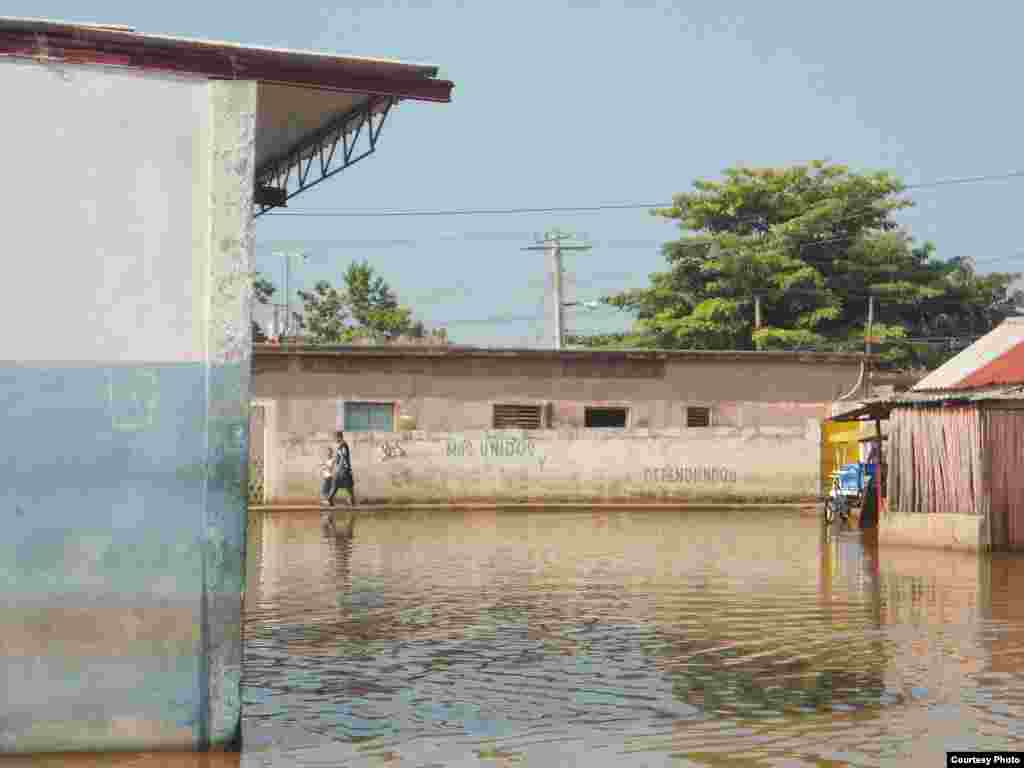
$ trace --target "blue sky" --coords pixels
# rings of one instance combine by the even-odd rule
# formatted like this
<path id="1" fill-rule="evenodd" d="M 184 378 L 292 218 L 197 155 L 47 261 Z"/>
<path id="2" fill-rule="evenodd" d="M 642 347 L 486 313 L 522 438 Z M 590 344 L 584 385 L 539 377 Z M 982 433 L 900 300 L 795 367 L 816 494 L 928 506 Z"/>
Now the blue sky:
<path id="1" fill-rule="evenodd" d="M 325 6 L 305 0 L 276 4 L 179 0 L 175 3 L 91 2 L 8 0 L 3 14 L 128 24 L 144 31 L 436 63 L 457 85 L 450 105 L 404 102 L 388 120 L 377 153 L 293 201 L 292 210 L 369 210 L 584 206 L 611 203 L 659 203 L 738 162 L 761 166 L 828 158 L 860 168 L 893 169 L 909 183 L 1024 170 L 1019 135 L 1024 116 L 1016 57 L 1024 6 L 1003 1 L 962 4 L 862 1 L 858 3 L 666 2 L 378 2 Z M 647 284 L 647 274 L 664 266 L 657 246 L 677 230 L 640 209 L 586 214 L 379 218 L 260 217 L 257 227 L 257 266 L 281 284 L 281 249 L 307 250 L 313 259 L 293 274 L 300 285 L 337 277 L 352 259 L 369 259 L 428 325 L 445 325 L 455 342 L 500 345 L 536 343 L 541 326 L 546 270 L 541 253 L 522 251 L 538 232 L 557 226 L 584 234 L 595 247 L 567 258 L 571 299 L 591 299 L 613 290 Z M 901 216 L 917 238 L 935 240 L 940 256 L 975 256 L 985 269 L 1024 270 L 1017 216 L 1023 179 L 920 190 L 913 194 L 918 208 Z M 568 317 L 570 331 L 626 328 L 629 319 L 610 309 Z"/>

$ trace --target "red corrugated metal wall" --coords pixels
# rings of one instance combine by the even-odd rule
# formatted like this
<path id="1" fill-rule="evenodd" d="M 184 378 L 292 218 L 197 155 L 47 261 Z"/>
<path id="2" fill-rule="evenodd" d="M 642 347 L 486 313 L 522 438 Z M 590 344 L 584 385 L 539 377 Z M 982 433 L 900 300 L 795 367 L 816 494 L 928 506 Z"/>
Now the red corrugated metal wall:
<path id="1" fill-rule="evenodd" d="M 908 513 L 982 515 L 983 484 L 982 479 L 982 424 L 979 410 L 973 407 L 901 409 L 893 410 L 891 418 L 889 502 L 898 511 Z"/>
<path id="2" fill-rule="evenodd" d="M 993 549 L 1024 549 L 1024 410 L 991 410 L 986 413 L 986 430 L 989 446 L 991 502 L 990 514 Z"/>

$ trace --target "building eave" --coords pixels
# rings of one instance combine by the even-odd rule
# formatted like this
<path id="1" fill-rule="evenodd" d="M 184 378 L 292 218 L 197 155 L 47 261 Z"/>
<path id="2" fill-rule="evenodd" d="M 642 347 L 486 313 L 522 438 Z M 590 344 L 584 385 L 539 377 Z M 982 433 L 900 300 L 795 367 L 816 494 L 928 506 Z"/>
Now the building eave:
<path id="1" fill-rule="evenodd" d="M 82 24 L 35 19 L 0 18 L 0 56 L 78 64 L 100 64 L 235 80 L 254 80 L 262 83 L 301 87 L 363 95 L 441 102 L 449 102 L 454 83 L 436 78 L 438 66 L 406 63 L 391 60 L 241 45 L 233 43 L 139 33 L 127 27 Z"/>

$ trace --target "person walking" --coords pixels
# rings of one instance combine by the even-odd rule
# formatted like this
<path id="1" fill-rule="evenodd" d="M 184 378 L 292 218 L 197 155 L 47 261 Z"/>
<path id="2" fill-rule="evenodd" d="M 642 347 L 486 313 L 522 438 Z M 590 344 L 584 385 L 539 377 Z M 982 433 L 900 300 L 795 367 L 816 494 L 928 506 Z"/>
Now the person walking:
<path id="1" fill-rule="evenodd" d="M 333 484 L 328 499 L 329 506 L 334 506 L 334 499 L 339 489 L 343 488 L 348 492 L 350 506 L 356 506 L 356 501 L 354 493 L 354 480 L 349 445 L 345 442 L 343 432 L 339 430 L 336 434 L 336 444 L 334 448 L 334 469 Z"/>

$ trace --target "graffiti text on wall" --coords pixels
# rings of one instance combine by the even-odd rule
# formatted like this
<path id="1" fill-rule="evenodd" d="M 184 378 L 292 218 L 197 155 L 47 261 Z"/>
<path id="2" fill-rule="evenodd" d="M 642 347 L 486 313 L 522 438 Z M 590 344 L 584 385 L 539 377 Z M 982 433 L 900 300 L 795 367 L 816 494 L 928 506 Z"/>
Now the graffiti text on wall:
<path id="1" fill-rule="evenodd" d="M 446 455 L 449 457 L 464 457 L 474 455 L 472 440 L 462 440 L 448 439 L 446 446 Z"/>
<path id="2" fill-rule="evenodd" d="M 530 439 L 518 437 L 505 437 L 489 436 L 479 440 L 479 445 L 475 447 L 472 440 L 466 440 L 448 439 L 446 446 L 446 456 L 451 457 L 471 457 L 477 455 L 483 458 L 501 459 L 537 458 L 537 447 Z"/>
<path id="3" fill-rule="evenodd" d="M 134 369 L 112 369 L 107 371 L 108 397 L 113 429 L 122 432 L 136 432 L 153 426 L 159 405 L 159 383 L 156 373 L 150 370 Z"/>
<path id="4" fill-rule="evenodd" d="M 387 441 L 380 444 L 379 450 L 381 457 L 384 461 L 396 458 L 404 458 L 406 453 L 398 441 Z"/>
<path id="5" fill-rule="evenodd" d="M 737 474 L 735 470 L 726 467 L 704 466 L 666 466 L 644 468 L 644 482 L 669 482 L 692 483 L 708 482 L 733 483 L 737 482 Z"/>

